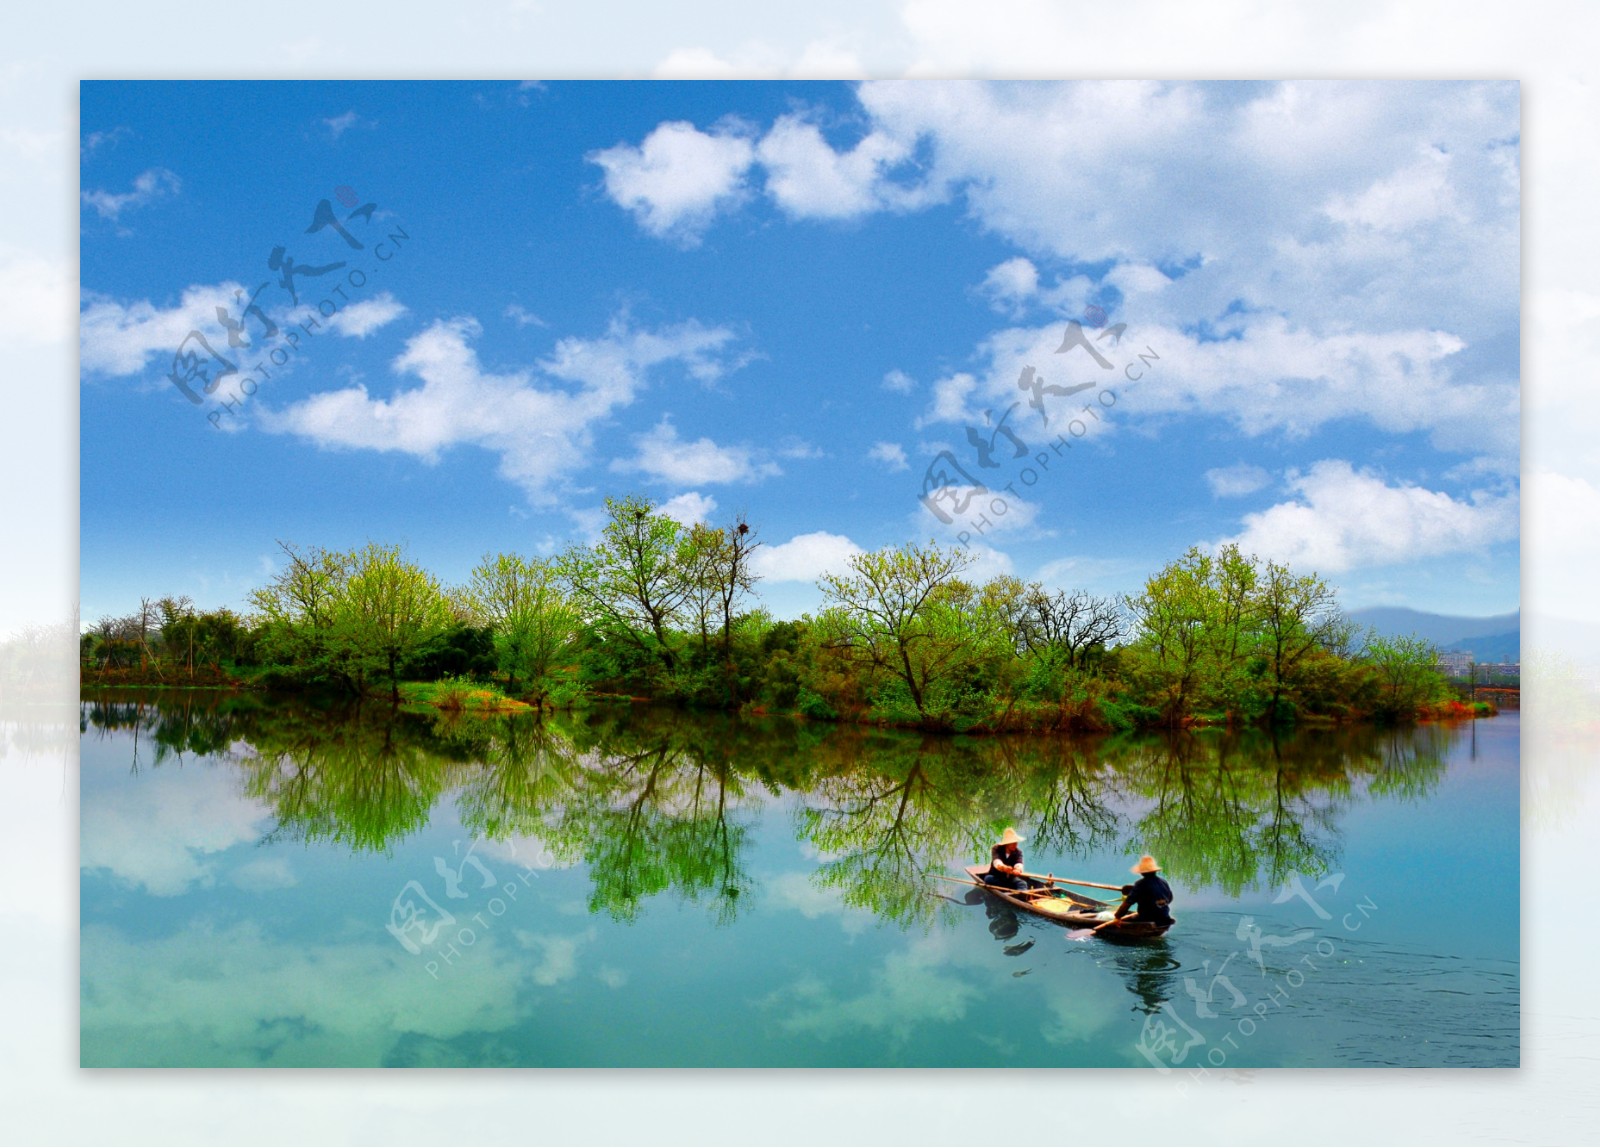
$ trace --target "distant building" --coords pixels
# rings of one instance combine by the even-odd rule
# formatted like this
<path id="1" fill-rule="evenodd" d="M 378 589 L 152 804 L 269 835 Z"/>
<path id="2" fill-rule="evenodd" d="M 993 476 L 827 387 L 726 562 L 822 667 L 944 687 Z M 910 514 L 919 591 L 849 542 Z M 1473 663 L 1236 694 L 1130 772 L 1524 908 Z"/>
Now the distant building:
<path id="1" fill-rule="evenodd" d="M 1476 683 L 1481 684 L 1503 683 L 1520 681 L 1520 662 L 1475 662 L 1472 651 L 1441 651 L 1437 657 L 1436 670 L 1447 677 L 1466 680 L 1471 673 Z"/>
<path id="2" fill-rule="evenodd" d="M 1480 683 L 1489 683 L 1511 681 L 1520 681 L 1520 662 L 1498 662 L 1494 663 L 1479 663 L 1476 668 L 1477 672 L 1476 680 Z"/>

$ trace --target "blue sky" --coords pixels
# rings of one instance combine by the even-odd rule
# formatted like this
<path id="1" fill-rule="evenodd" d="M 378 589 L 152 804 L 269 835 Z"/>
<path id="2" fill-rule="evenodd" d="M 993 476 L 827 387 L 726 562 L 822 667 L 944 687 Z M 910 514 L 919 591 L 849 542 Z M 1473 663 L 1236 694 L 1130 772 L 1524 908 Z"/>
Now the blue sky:
<path id="1" fill-rule="evenodd" d="M 141 595 L 181 594 L 235 608 L 275 567 L 275 539 L 335 547 L 396 540 L 447 581 L 460 580 L 485 551 L 549 552 L 593 536 L 605 495 L 644 492 L 686 519 L 747 513 L 763 539 L 761 598 L 779 615 L 814 607 L 814 579 L 858 549 L 930 537 L 972 544 L 979 569 L 1103 592 L 1129 591 L 1189 545 L 1227 542 L 1328 576 L 1349 608 L 1392 603 L 1445 613 L 1502 613 L 1518 607 L 1520 105 L 1516 83 L 903 83 L 84 83 L 81 93 L 82 618 L 129 611 Z M 238 369 L 196 405 L 166 377 L 192 330 Z M 243 319 L 247 345 L 231 349 L 216 310 L 267 284 L 256 300 L 279 334 Z M 986 469 L 969 441 L 988 413 L 1013 429 L 1024 457 L 1002 436 Z M 301 268 L 344 267 L 295 279 L 298 307 L 268 262 L 280 245 Z M 1103 415 L 1059 454 L 1048 446 L 1094 396 Z M 1047 386 L 1089 388 L 1029 403 L 1017 380 L 1030 365 Z M 1060 346 L 1076 320 L 1112 367 Z M 307 234 L 324 199 L 360 248 L 327 227 Z M 942 450 L 990 493 L 977 496 L 947 465 L 929 475 Z M 921 499 L 968 509 L 941 523 Z"/>

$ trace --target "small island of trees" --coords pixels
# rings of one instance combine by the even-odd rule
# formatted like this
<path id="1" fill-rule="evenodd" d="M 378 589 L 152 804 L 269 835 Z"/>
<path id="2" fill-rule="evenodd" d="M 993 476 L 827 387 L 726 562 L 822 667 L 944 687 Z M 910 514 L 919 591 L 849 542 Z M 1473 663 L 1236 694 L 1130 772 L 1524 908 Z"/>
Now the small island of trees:
<path id="1" fill-rule="evenodd" d="M 1224 547 L 1211 554 L 1194 547 L 1147 579 L 1140 594 L 1116 597 L 1055 589 L 1004 575 L 976 582 L 970 553 L 929 542 L 860 553 L 818 583 L 824 600 L 817 614 L 780 621 L 755 602 L 757 532 L 741 517 L 724 527 L 680 524 L 640 496 L 606 500 L 607 519 L 598 542 L 544 558 L 505 553 L 485 557 L 461 586 L 446 586 L 394 545 L 371 543 L 350 552 L 283 544 L 283 570 L 250 594 L 251 611 L 197 610 L 188 598 L 145 599 L 133 615 L 103 618 L 80 638 L 83 684 L 242 685 L 276 690 L 325 691 L 450 708 L 572 708 L 610 699 L 646 700 L 688 707 L 963 731 L 1057 731 L 1429 718 L 1493 712 L 1455 700 L 1430 642 L 1357 632 L 1324 579 Z"/>

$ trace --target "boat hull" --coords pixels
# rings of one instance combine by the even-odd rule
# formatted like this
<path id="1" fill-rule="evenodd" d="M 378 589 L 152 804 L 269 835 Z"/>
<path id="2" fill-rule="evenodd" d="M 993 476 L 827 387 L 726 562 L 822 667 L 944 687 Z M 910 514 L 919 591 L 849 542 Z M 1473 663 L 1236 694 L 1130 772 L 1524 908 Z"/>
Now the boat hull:
<path id="1" fill-rule="evenodd" d="M 984 884 L 981 877 L 988 869 L 987 865 L 980 864 L 966 867 L 967 875 L 985 891 L 1019 910 L 1071 928 L 1097 928 L 1112 919 L 1113 904 L 1096 900 L 1058 886 L 1044 894 L 1030 895 L 1014 889 Z M 1096 936 L 1102 939 L 1124 941 L 1149 940 L 1161 937 L 1171 928 L 1170 924 L 1155 924 L 1124 918 L 1096 932 Z"/>

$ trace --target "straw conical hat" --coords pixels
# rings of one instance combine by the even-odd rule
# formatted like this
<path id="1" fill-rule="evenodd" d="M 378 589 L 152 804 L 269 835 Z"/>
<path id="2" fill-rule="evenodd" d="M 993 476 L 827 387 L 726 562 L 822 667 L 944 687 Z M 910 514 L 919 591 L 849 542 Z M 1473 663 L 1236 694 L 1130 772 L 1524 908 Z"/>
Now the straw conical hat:
<path id="1" fill-rule="evenodd" d="M 1145 854 L 1139 860 L 1133 868 L 1132 866 L 1131 872 L 1141 875 L 1158 871 L 1160 867 L 1151 855 Z"/>
<path id="2" fill-rule="evenodd" d="M 998 844 L 1005 845 L 1016 844 L 1026 840 L 1026 838 L 1019 836 L 1013 827 L 1007 827 L 1003 832 L 1000 840 Z"/>

